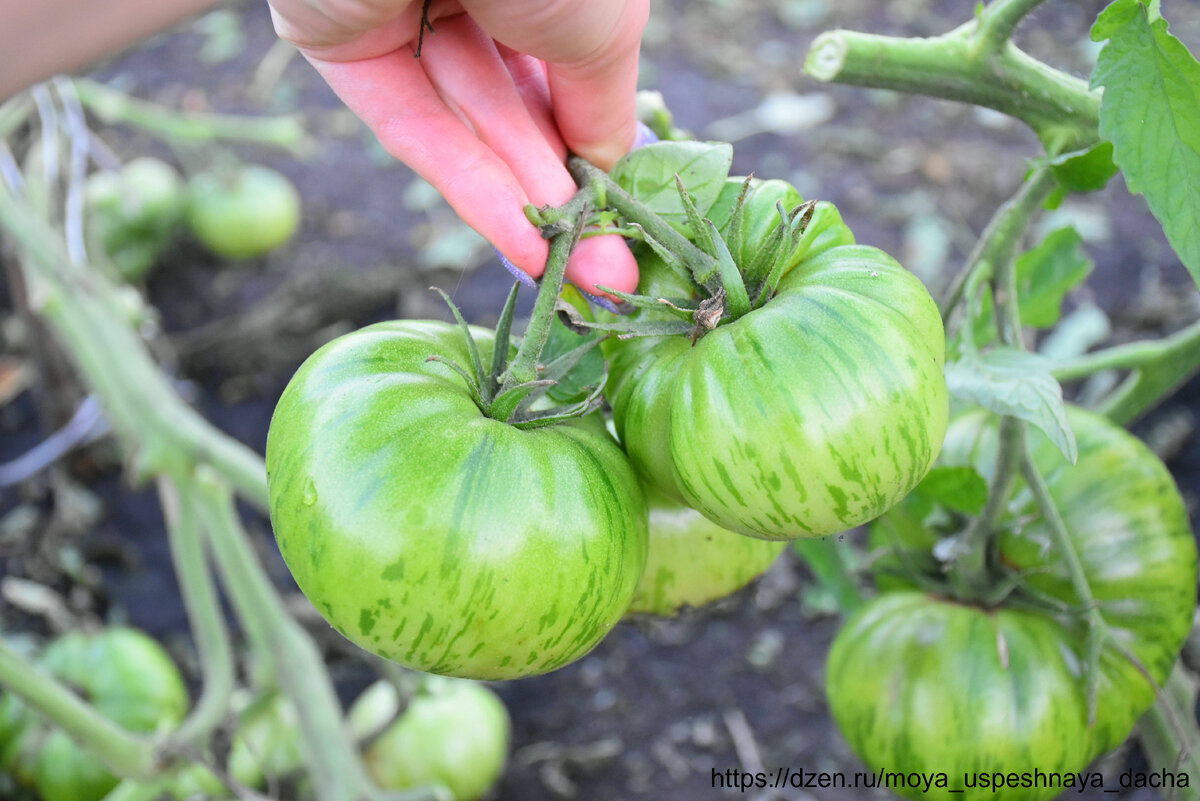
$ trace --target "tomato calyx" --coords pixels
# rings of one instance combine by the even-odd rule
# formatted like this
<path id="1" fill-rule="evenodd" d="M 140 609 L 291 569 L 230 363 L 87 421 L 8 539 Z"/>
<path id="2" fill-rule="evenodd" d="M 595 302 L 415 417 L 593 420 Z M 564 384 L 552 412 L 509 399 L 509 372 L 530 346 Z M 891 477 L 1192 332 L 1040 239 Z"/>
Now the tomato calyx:
<path id="1" fill-rule="evenodd" d="M 440 356 L 431 356 L 426 360 L 445 364 L 463 379 L 474 403 L 487 417 L 524 429 L 539 427 L 589 414 L 600 408 L 606 373 L 592 386 L 588 387 L 583 400 L 555 406 L 547 401 L 549 392 L 601 342 L 601 338 L 593 337 L 544 364 L 541 360 L 558 308 L 566 304 L 559 301 L 566 261 L 578 241 L 587 205 L 568 230 L 553 229 L 550 255 L 539 286 L 538 295 L 526 334 L 516 354 L 512 354 L 512 325 L 520 282 L 515 283 L 509 293 L 498 321 L 490 364 L 485 368 L 476 339 L 457 306 L 445 291 L 435 288 L 449 307 L 466 343 L 470 361 L 468 365 Z"/>
<path id="2" fill-rule="evenodd" d="M 599 208 L 616 212 L 618 222 L 615 229 L 609 227 L 607 218 L 600 217 L 598 233 L 618 231 L 640 241 L 693 289 L 689 297 L 681 298 L 623 292 L 607 286 L 598 287 L 619 299 L 627 310 L 657 310 L 679 319 L 625 320 L 615 323 L 579 323 L 586 327 L 617 334 L 621 338 L 640 336 L 686 335 L 694 342 L 720 325 L 731 322 L 765 305 L 773 296 L 817 208 L 817 201 L 802 202 L 789 210 L 781 200 L 775 204 L 779 220 L 763 242 L 751 244 L 745 220 L 747 199 L 754 177 L 746 177 L 729 219 L 721 228 L 703 215 L 677 172 L 674 176 L 675 187 L 687 221 L 687 234 L 680 233 L 660 215 L 627 192 L 609 176 L 581 159 L 570 159 L 569 168 Z M 527 215 L 546 232 L 563 226 L 564 218 L 547 215 L 544 208 Z M 568 216 L 573 210 L 570 204 L 561 208 Z M 749 251 L 754 258 L 734 258 Z"/>

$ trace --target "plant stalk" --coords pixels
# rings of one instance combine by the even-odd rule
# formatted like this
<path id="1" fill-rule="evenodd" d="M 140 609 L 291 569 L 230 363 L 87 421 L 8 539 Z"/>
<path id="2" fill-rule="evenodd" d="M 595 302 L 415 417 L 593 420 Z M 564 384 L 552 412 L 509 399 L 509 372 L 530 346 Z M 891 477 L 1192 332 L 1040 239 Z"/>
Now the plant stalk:
<path id="1" fill-rule="evenodd" d="M 939 37 L 917 39 L 885 36 L 840 30 L 823 33 L 814 40 L 804 65 L 805 72 L 818 80 L 893 90 L 970 103 L 990 108 L 1026 122 L 1044 142 L 1056 141 L 1067 150 L 1081 149 L 1097 142 L 1100 94 L 1091 90 L 1087 83 L 1027 55 L 1006 39 L 1022 14 L 1036 3 L 1025 1 L 1000 4 L 989 28 L 972 21 Z"/>
<path id="2" fill-rule="evenodd" d="M 226 717 L 235 681 L 233 653 L 223 613 L 220 607 L 198 523 L 194 491 L 189 483 L 182 482 L 177 486 L 167 479 L 161 477 L 158 482 L 159 494 L 166 521 L 173 563 L 201 665 L 203 684 L 201 694 L 190 715 L 169 738 L 165 748 L 182 752 L 203 746 L 210 734 Z"/>

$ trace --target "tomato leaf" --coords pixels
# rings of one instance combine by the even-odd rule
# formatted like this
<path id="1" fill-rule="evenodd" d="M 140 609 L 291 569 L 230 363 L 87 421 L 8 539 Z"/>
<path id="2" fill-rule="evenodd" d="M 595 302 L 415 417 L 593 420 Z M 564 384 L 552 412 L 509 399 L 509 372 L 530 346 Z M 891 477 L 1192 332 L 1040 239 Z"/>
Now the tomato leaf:
<path id="1" fill-rule="evenodd" d="M 616 183 L 686 236 L 692 236 L 687 214 L 676 183 L 676 174 L 692 199 L 699 215 L 706 215 L 715 203 L 723 188 L 732 163 L 732 146 L 727 143 L 685 141 L 681 142 L 659 142 L 634 150 L 619 161 L 609 174 Z"/>
<path id="2" fill-rule="evenodd" d="M 988 485 L 984 478 L 972 467 L 934 467 L 915 489 L 913 493 L 927 498 L 955 511 L 973 515 L 979 514 L 986 504 L 988 496 Z"/>
<path id="3" fill-rule="evenodd" d="M 1167 22 L 1136 0 L 1116 0 L 1100 16 L 1092 30 L 1093 41 L 1106 41 L 1092 76 L 1092 87 L 1105 87 L 1100 110 L 1100 133 L 1114 145 L 1114 161 L 1120 166 L 1131 193 L 1144 194 L 1150 208 L 1163 227 L 1168 239 L 1193 277 L 1200 283 L 1200 64 L 1179 40 L 1169 33 Z"/>
<path id="4" fill-rule="evenodd" d="M 1119 170 L 1113 160 L 1113 147 L 1111 142 L 1102 142 L 1090 148 L 1065 153 L 1053 158 L 1037 159 L 1033 160 L 1034 166 L 1049 166 L 1056 180 L 1058 185 L 1045 204 L 1046 208 L 1053 209 L 1058 208 L 1066 194 L 1093 192 L 1104 188 L 1108 182 Z"/>
<path id="5" fill-rule="evenodd" d="M 1018 294 L 1020 299 L 1020 315 L 1022 324 L 1038 328 L 1051 328 L 1060 317 L 1062 301 L 1067 292 L 1086 279 L 1094 265 L 1082 248 L 1082 238 L 1074 228 L 1066 227 L 1052 232 L 1038 245 L 1020 256 L 1017 261 Z"/>
<path id="6" fill-rule="evenodd" d="M 1016 417 L 1039 428 L 1072 464 L 1077 460 L 1077 446 L 1073 432 L 1067 420 L 1061 387 L 1049 372 L 1050 361 L 1041 355 L 1003 346 L 999 346 L 981 355 L 966 352 L 957 360 L 946 365 L 945 373 L 948 390 L 956 397 L 982 406 L 996 413 Z"/>

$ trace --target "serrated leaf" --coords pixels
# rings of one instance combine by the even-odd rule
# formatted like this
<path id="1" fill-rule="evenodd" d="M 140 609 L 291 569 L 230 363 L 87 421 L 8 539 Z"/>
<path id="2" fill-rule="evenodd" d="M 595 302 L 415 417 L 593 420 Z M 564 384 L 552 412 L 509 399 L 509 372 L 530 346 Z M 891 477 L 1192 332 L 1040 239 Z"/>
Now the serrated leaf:
<path id="1" fill-rule="evenodd" d="M 1052 327 L 1060 317 L 1063 299 L 1068 292 L 1087 278 L 1094 266 L 1092 261 L 1082 249 L 1082 239 L 1074 228 L 1066 227 L 1052 232 L 1039 244 L 1019 257 L 1016 264 L 1021 323 L 1041 329 Z"/>
<path id="2" fill-rule="evenodd" d="M 1100 110 L 1100 134 L 1114 144 L 1114 162 L 1120 166 L 1131 192 L 1143 195 L 1179 257 L 1194 279 L 1200 284 L 1200 64 L 1179 40 L 1169 33 L 1167 23 L 1136 0 L 1116 0 L 1100 16 L 1092 30 L 1093 41 L 1108 40 L 1102 50 L 1092 77 L 1092 86 L 1105 88 Z"/>
<path id="3" fill-rule="evenodd" d="M 720 194 L 732 164 L 732 146 L 721 142 L 667 141 L 648 145 L 633 151 L 620 160 L 610 172 L 611 179 L 686 236 L 691 235 L 688 218 L 675 181 L 676 174 L 692 198 L 700 216 L 706 216 Z"/>
<path id="4" fill-rule="evenodd" d="M 1113 159 L 1113 147 L 1111 142 L 1102 142 L 1090 148 L 1063 154 L 1054 158 L 1042 160 L 1040 163 L 1050 167 L 1058 185 L 1044 205 L 1048 208 L 1058 208 L 1067 193 L 1083 193 L 1101 190 L 1119 170 Z"/>
<path id="5" fill-rule="evenodd" d="M 948 389 L 955 397 L 984 407 L 994 412 L 1023 420 L 1041 429 L 1072 464 L 1077 460 L 1077 448 L 1075 438 L 1067 420 L 1061 387 L 1050 373 L 1050 362 L 1040 355 L 1000 345 L 981 355 L 965 353 L 957 360 L 946 365 L 945 374 Z"/>
<path id="6" fill-rule="evenodd" d="M 986 481 L 973 467 L 934 467 L 915 489 L 914 493 L 953 510 L 973 515 L 979 514 L 986 504 L 988 496 L 988 486 Z"/>

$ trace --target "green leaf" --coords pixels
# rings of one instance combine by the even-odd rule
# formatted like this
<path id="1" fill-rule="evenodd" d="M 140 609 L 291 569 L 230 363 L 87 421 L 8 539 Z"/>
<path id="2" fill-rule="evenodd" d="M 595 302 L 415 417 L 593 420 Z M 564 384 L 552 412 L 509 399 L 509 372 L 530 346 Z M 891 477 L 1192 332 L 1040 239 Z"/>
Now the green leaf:
<path id="1" fill-rule="evenodd" d="M 946 365 L 945 374 L 948 389 L 956 398 L 980 405 L 996 413 L 1015 417 L 1040 428 L 1072 464 L 1077 460 L 1077 448 L 1075 438 L 1067 420 L 1061 387 L 1051 374 L 1049 360 L 1037 354 L 999 345 L 981 356 L 966 351 L 957 360 Z"/>
<path id="2" fill-rule="evenodd" d="M 692 198 L 700 215 L 706 215 L 716 201 L 724 185 L 732 163 L 732 146 L 726 143 L 685 141 L 654 143 L 635 150 L 620 160 L 609 174 L 616 183 L 686 236 L 692 234 L 675 179 L 676 174 Z"/>
<path id="3" fill-rule="evenodd" d="M 1093 41 L 1107 40 L 1092 76 L 1092 87 L 1105 87 L 1100 112 L 1100 133 L 1114 145 L 1114 161 L 1120 166 L 1131 193 L 1144 194 L 1152 212 L 1161 223 L 1169 241 L 1193 277 L 1200 283 L 1200 64 L 1168 30 L 1167 23 L 1136 0 L 1116 0 L 1100 16 L 1092 30 Z"/>
<path id="4" fill-rule="evenodd" d="M 914 494 L 927 498 L 952 510 L 972 515 L 980 514 L 986 504 L 988 496 L 988 486 L 986 481 L 973 467 L 935 467 L 914 490 Z"/>
<path id="5" fill-rule="evenodd" d="M 1102 142 L 1090 148 L 1069 152 L 1053 158 L 1034 159 L 1034 166 L 1049 166 L 1056 180 L 1058 185 L 1045 204 L 1046 208 L 1053 209 L 1058 208 L 1066 194 L 1093 192 L 1104 188 L 1108 182 L 1119 170 L 1113 160 L 1113 147 L 1111 142 Z"/>
<path id="6" fill-rule="evenodd" d="M 1094 265 L 1082 248 L 1082 239 L 1074 228 L 1066 227 L 1052 232 L 1041 243 L 1018 258 L 1016 267 L 1021 321 L 1024 325 L 1040 328 L 1051 328 L 1060 317 L 1062 301 L 1068 292 L 1087 278 Z"/>

